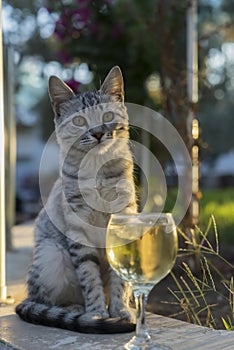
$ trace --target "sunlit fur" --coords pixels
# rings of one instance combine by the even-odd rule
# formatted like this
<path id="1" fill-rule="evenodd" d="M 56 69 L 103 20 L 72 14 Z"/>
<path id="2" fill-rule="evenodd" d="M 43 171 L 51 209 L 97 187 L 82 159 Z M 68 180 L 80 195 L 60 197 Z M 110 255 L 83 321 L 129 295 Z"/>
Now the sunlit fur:
<path id="1" fill-rule="evenodd" d="M 60 175 L 53 188 L 46 204 L 38 216 L 35 226 L 35 244 L 33 261 L 28 276 L 28 298 L 16 307 L 16 311 L 22 319 L 29 322 L 69 329 L 84 332 L 109 333 L 133 330 L 132 315 L 128 306 L 130 293 L 129 289 L 109 267 L 105 252 L 105 233 L 111 212 L 136 212 L 136 203 L 133 176 L 133 163 L 128 141 L 128 116 L 123 100 L 123 83 L 121 71 L 115 66 L 109 73 L 99 91 L 75 95 L 69 87 L 55 76 L 50 79 L 49 90 L 51 101 L 55 114 L 55 128 L 60 150 Z"/>

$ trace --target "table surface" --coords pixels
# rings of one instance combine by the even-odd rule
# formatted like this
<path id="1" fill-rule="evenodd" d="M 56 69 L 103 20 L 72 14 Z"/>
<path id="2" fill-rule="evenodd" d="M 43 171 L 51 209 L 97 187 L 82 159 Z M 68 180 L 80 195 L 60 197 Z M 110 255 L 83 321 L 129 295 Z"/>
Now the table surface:
<path id="1" fill-rule="evenodd" d="M 50 349 L 67 350 L 109 350 L 128 341 L 133 334 L 98 335 L 94 334 L 84 334 L 29 324 L 22 321 L 14 313 L 14 305 L 10 306 L 0 306 L 0 350 L 16 349 L 27 350 L 46 350 Z M 234 332 L 214 330 L 190 324 L 184 322 L 153 314 L 147 314 L 147 321 L 149 330 L 153 339 L 159 343 L 169 346 L 174 350 L 234 350 Z M 33 228 L 31 224 L 13 227 L 13 232 L 14 246 L 18 249 L 7 254 L 7 263 L 8 290 L 17 302 L 25 296 L 25 289 L 24 282 L 28 264 L 31 258 L 32 247 L 33 243 Z"/>
<path id="2" fill-rule="evenodd" d="M 42 326 L 34 325 L 21 321 L 13 311 L 13 306 L 4 311 L 4 307 L 0 307 L 0 344 L 0 349 L 41 350 L 55 349 L 62 350 L 104 350 L 110 350 L 117 346 L 125 343 L 132 337 L 133 333 L 108 335 L 84 334 L 54 328 L 50 328 Z M 234 350 L 234 332 L 231 331 L 215 330 L 194 325 L 173 319 L 153 314 L 147 314 L 147 322 L 149 330 L 153 340 L 163 345 L 166 345 L 175 350 Z"/>

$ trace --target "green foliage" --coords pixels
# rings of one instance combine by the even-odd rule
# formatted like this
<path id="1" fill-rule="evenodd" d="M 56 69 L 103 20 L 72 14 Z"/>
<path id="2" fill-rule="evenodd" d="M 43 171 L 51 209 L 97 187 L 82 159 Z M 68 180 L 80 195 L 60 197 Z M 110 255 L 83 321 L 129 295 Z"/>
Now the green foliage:
<path id="1" fill-rule="evenodd" d="M 219 237 L 222 244 L 226 245 L 234 242 L 234 204 L 233 200 L 234 196 L 234 188 L 220 188 L 216 189 L 202 189 L 202 197 L 200 201 L 199 228 L 200 227 L 202 231 L 206 229 L 207 224 L 209 221 L 212 214 L 215 218 L 215 220 L 217 225 Z M 174 205 L 176 200 L 177 194 L 177 190 L 174 188 L 169 188 L 168 190 L 166 202 L 165 206 L 164 211 L 172 211 Z M 211 236 L 214 232 L 214 227 L 214 225 L 209 233 Z"/>
<path id="2" fill-rule="evenodd" d="M 234 147 L 234 140 L 231 133 L 234 125 L 232 115 L 234 105 L 233 96 L 233 91 L 234 87 L 231 80 L 233 75 L 232 70 L 232 64 L 224 50 L 224 44 L 231 44 L 234 40 L 233 20 L 234 10 L 233 1 L 227 0 L 222 0 L 219 5 L 214 6 L 211 1 L 206 4 L 199 2 L 199 20 L 198 24 L 199 36 L 199 91 L 200 95 L 199 102 L 199 117 L 202 133 L 201 135 L 206 147 L 203 152 L 203 158 L 209 155 L 212 159 L 223 152 L 227 152 Z M 214 63 L 218 57 L 222 59 L 223 63 L 215 67 Z"/>
<path id="3" fill-rule="evenodd" d="M 171 272 L 171 275 L 175 283 L 176 289 L 168 288 L 176 300 L 177 304 L 180 305 L 181 311 L 171 316 L 177 317 L 183 314 L 188 322 L 216 329 L 219 328 L 220 320 L 226 330 L 234 330 L 234 293 L 233 276 L 229 281 L 226 277 L 223 271 L 228 268 L 232 273 L 234 270 L 234 266 L 228 261 L 223 258 L 219 253 L 219 244 L 216 226 L 214 218 L 211 218 L 206 231 L 204 232 L 197 228 L 200 234 L 200 238 L 199 242 L 194 242 L 194 240 L 179 229 L 178 230 L 179 235 L 184 241 L 184 248 L 179 248 L 179 258 L 181 262 L 180 268 L 181 272 L 177 273 Z M 195 255 L 201 269 L 194 271 L 190 266 L 190 256 Z M 214 248 L 210 239 L 212 234 L 210 230 L 212 226 L 211 223 L 213 223 L 214 229 Z M 210 304 L 210 295 L 213 295 L 212 300 L 216 301 Z M 218 306 L 220 300 L 222 303 L 222 308 Z"/>
<path id="4" fill-rule="evenodd" d="M 53 41 L 47 39 L 43 39 L 40 34 L 40 28 L 38 24 L 38 14 L 40 10 L 42 5 L 41 1 L 33 0 L 3 0 L 2 8 L 8 7 L 11 14 L 10 19 L 15 22 L 10 27 L 10 21 L 8 24 L 7 34 L 3 31 L 4 42 L 11 44 L 20 56 L 20 60 L 22 60 L 24 56 L 28 56 L 28 55 L 41 57 L 45 61 L 50 61 L 55 59 L 54 54 L 54 50 Z"/>
<path id="5" fill-rule="evenodd" d="M 214 215 L 215 219 L 218 229 L 220 240 L 223 244 L 234 243 L 234 204 L 233 200 L 234 196 L 234 188 L 227 188 L 223 189 L 204 189 L 202 197 L 200 204 L 200 226 L 203 231 L 211 215 Z"/>
<path id="6" fill-rule="evenodd" d="M 72 1 L 34 0 L 3 0 L 3 7 L 8 5 L 12 7 L 11 17 L 17 21 L 17 26 L 12 26 L 7 41 L 11 36 L 19 38 L 13 44 L 22 55 L 38 55 L 44 62 L 57 61 L 63 63 L 64 67 L 72 63 L 88 62 L 90 68 L 94 73 L 94 81 L 97 88 L 111 66 L 116 64 L 120 65 L 123 71 L 125 80 L 127 101 L 147 105 L 160 110 L 176 127 L 179 131 L 186 144 L 187 117 L 186 68 L 186 12 L 189 0 L 171 0 L 167 1 L 157 0 L 134 1 L 130 0 L 76 0 Z M 212 57 L 211 48 L 222 54 L 222 43 L 233 42 L 234 35 L 233 26 L 233 15 L 234 7 L 232 1 L 223 0 L 219 3 L 198 1 L 199 79 L 199 108 L 198 113 L 202 131 L 202 137 L 205 142 L 206 146 L 203 156 L 215 156 L 234 147 L 234 140 L 232 136 L 233 122 L 232 114 L 233 106 L 233 93 L 232 64 L 226 59 L 224 66 L 217 69 L 208 67 L 208 56 Z M 47 20 L 52 23 L 56 22 L 54 35 L 49 38 L 42 39 L 37 16 L 41 10 L 48 11 Z M 150 94 L 146 86 L 147 78 L 156 73 L 159 78 L 161 85 L 156 99 L 154 92 Z M 20 33 L 25 33 L 29 30 L 25 24 L 26 18 L 31 18 L 35 26 L 28 38 L 22 43 Z M 220 83 L 211 85 L 208 78 L 210 74 L 220 75 Z M 217 98 L 217 90 L 219 95 L 224 98 Z M 44 26 L 49 25 L 45 21 Z"/>
<path id="7" fill-rule="evenodd" d="M 233 326 L 232 321 L 230 317 L 228 315 L 227 320 L 227 322 L 223 316 L 222 319 L 225 329 L 230 331 L 233 330 L 234 330 L 234 324 Z"/>
<path id="8" fill-rule="evenodd" d="M 185 71 L 185 17 L 187 0 L 173 0 L 166 2 L 152 0 L 142 1 L 121 0 L 117 1 L 88 1 L 58 2 L 47 0 L 46 2 L 50 12 L 59 14 L 54 33 L 60 51 L 69 62 L 87 62 L 94 75 L 97 86 L 110 67 L 117 64 L 122 68 L 125 77 L 127 97 L 128 101 L 139 103 L 151 103 L 145 84 L 147 79 L 152 73 L 162 71 L 163 65 L 177 72 L 177 76 Z M 170 47 L 170 58 L 166 53 L 164 49 Z M 172 66 L 172 61 L 177 63 Z"/>

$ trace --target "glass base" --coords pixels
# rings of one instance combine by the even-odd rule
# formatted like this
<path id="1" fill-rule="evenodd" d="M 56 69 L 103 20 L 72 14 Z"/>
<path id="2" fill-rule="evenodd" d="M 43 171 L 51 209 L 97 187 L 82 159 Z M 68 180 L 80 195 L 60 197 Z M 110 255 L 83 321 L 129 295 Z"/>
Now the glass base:
<path id="1" fill-rule="evenodd" d="M 146 340 L 135 336 L 127 343 L 114 348 L 114 350 L 172 350 L 171 348 L 167 346 L 161 345 L 157 343 L 152 342 L 152 341 L 150 338 L 147 342 Z"/>

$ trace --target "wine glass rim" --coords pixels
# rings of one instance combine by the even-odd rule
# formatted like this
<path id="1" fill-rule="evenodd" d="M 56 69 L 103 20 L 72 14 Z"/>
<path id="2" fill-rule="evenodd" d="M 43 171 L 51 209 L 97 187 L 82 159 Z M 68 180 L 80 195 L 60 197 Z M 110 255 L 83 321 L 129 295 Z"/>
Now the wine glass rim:
<path id="1" fill-rule="evenodd" d="M 172 213 L 168 212 L 150 212 L 148 213 L 141 212 L 137 213 L 115 213 L 111 214 L 111 217 L 133 217 L 135 216 L 144 217 L 142 216 L 147 217 L 153 216 L 164 217 L 172 217 Z"/>
<path id="2" fill-rule="evenodd" d="M 151 219 L 151 225 L 157 222 L 158 221 L 166 220 L 166 223 L 173 223 L 174 225 L 174 220 L 171 212 L 156 212 L 146 213 L 142 212 L 140 213 L 125 213 L 127 214 L 121 213 L 117 213 L 111 214 L 110 221 L 110 222 L 117 221 L 132 219 L 134 218 L 142 220 L 147 220 Z"/>

